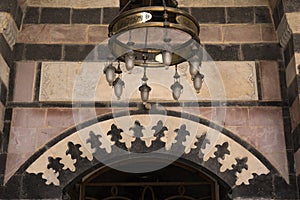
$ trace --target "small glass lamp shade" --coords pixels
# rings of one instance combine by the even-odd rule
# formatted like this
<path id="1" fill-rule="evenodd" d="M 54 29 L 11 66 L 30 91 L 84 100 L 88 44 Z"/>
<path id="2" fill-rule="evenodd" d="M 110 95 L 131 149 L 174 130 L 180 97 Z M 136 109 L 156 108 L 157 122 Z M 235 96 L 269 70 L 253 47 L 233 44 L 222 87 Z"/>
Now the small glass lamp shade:
<path id="1" fill-rule="evenodd" d="M 125 66 L 128 71 L 131 71 L 134 67 L 135 65 L 134 64 L 135 56 L 133 51 L 129 52 L 125 55 Z"/>
<path id="2" fill-rule="evenodd" d="M 116 96 L 119 101 L 123 92 L 123 89 L 125 85 L 124 81 L 122 80 L 118 77 L 113 83 L 114 90 L 115 96 Z"/>
<path id="3" fill-rule="evenodd" d="M 147 83 L 143 83 L 142 86 L 139 87 L 140 95 L 141 93 L 141 98 L 143 102 L 147 102 L 149 98 L 149 94 L 151 90 L 151 87 L 148 86 Z"/>
<path id="4" fill-rule="evenodd" d="M 199 73 L 201 72 L 197 72 L 197 73 L 194 78 L 193 80 L 193 84 L 195 89 L 197 93 L 200 93 L 200 89 L 201 89 L 203 83 L 204 75 L 202 74 Z"/>
<path id="5" fill-rule="evenodd" d="M 106 79 L 110 86 L 112 86 L 113 83 L 115 79 L 115 76 L 116 68 L 111 64 L 109 65 L 104 69 L 104 73 L 106 74 Z"/>
<path id="6" fill-rule="evenodd" d="M 201 64 L 200 61 L 197 56 L 193 56 L 189 61 L 189 71 L 192 78 L 193 79 L 195 77 L 199 70 L 200 64 Z"/>
<path id="7" fill-rule="evenodd" d="M 183 87 L 177 80 L 171 87 L 173 98 L 174 100 L 178 100 L 179 99 L 181 94 L 182 94 L 183 90 Z"/>
<path id="8" fill-rule="evenodd" d="M 171 65 L 172 61 L 172 53 L 169 51 L 163 51 L 162 54 L 163 62 L 165 66 L 167 66 Z"/>

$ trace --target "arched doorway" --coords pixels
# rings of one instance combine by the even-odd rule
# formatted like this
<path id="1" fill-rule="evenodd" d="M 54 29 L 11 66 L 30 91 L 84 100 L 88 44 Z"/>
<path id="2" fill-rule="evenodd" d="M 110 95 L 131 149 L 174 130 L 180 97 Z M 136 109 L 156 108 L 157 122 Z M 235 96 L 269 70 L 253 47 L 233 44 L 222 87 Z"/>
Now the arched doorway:
<path id="1" fill-rule="evenodd" d="M 117 199 L 132 200 L 191 200 L 195 199 L 208 200 L 219 200 L 228 199 L 227 195 L 230 189 L 226 184 L 222 183 L 195 166 L 190 165 L 181 160 L 179 160 L 166 167 L 156 171 L 145 173 L 129 173 L 120 171 L 106 166 L 95 170 L 84 177 L 76 183 L 74 183 L 66 189 L 65 193 L 69 195 L 71 199 L 77 200 L 113 200 Z M 152 161 L 147 164 L 153 164 Z M 137 166 L 140 166 L 137 161 Z M 120 163 L 122 164 L 126 165 L 126 163 Z M 142 163 L 143 166 L 146 163 Z"/>
<path id="2" fill-rule="evenodd" d="M 49 143 L 22 166 L 18 173 L 24 176 L 23 183 L 35 182 L 37 187 L 33 193 L 25 183 L 23 188 L 28 197 L 40 199 L 47 198 L 80 199 L 80 186 L 94 174 L 107 166 L 119 170 L 113 164 L 125 162 L 129 163 L 129 167 L 121 167 L 128 173 L 148 173 L 141 176 L 151 177 L 158 171 L 167 168 L 180 160 L 184 160 L 185 165 L 195 169 L 187 171 L 192 175 L 181 174 L 186 168 L 181 166 L 178 171 L 174 170 L 168 177 L 183 177 L 188 179 L 180 180 L 171 180 L 171 182 L 188 182 L 193 175 L 198 178 L 195 184 L 204 180 L 214 183 L 214 195 L 210 195 L 210 199 L 228 199 L 227 194 L 232 191 L 232 195 L 241 196 L 248 191 L 253 191 L 257 195 L 261 195 L 257 185 L 267 177 L 270 183 L 273 174 L 277 172 L 260 153 L 236 137 L 229 131 L 206 120 L 193 115 L 169 111 L 165 114 L 157 113 L 146 113 L 142 111 L 130 111 L 129 116 L 127 112 L 121 112 L 117 115 L 107 115 L 101 116 L 95 120 L 91 120 L 68 130 Z M 153 139 L 148 145 L 148 139 L 137 135 L 145 124 L 145 132 L 153 134 Z M 186 194 L 179 183 L 171 196 Z M 112 185 L 117 185 L 114 181 L 107 190 L 109 195 L 120 195 L 119 191 L 114 188 L 112 193 Z M 142 159 L 144 172 L 140 171 L 134 159 Z M 152 190 L 147 186 L 144 192 L 151 197 L 143 199 L 152 199 Z M 156 163 L 152 161 L 163 160 L 165 165 L 148 166 Z M 132 120 L 132 124 L 126 122 L 127 116 Z M 70 194 L 71 198 L 63 198 L 64 194 Z M 133 175 L 132 179 L 137 179 L 137 174 Z M 120 174 L 115 177 L 127 177 Z M 167 181 L 158 179 L 158 183 Z M 120 179 L 121 183 L 128 182 Z M 152 116 L 155 120 L 149 120 Z M 164 172 L 172 172 L 171 169 Z M 202 197 L 191 197 L 198 199 Z M 116 170 L 114 174 L 119 174 Z"/>

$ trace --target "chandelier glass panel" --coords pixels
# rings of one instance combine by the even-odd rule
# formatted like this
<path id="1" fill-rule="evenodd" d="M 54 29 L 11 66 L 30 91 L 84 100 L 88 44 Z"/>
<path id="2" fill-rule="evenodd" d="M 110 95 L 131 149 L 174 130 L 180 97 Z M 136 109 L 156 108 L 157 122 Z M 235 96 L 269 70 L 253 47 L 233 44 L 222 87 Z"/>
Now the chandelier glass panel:
<path id="1" fill-rule="evenodd" d="M 109 24 L 109 48 L 114 58 L 111 58 L 111 62 L 105 67 L 104 71 L 108 84 L 114 87 L 114 92 L 117 98 L 120 99 L 125 84 L 121 77 L 122 72 L 120 66 L 120 62 L 125 63 L 126 70 L 130 71 L 137 67 L 142 67 L 144 70 L 144 75 L 141 79 L 141 85 L 139 88 L 142 102 L 148 102 L 151 88 L 147 83 L 147 68 L 157 68 L 174 66 L 174 76 L 169 78 L 174 78 L 174 82 L 170 87 L 174 100 L 179 100 L 183 87 L 180 83 L 180 77 L 177 71 L 177 65 L 184 62 L 189 62 L 189 71 L 191 75 L 195 91 L 199 93 L 202 85 L 204 76 L 200 72 L 200 68 L 203 55 L 201 48 L 199 37 L 199 24 L 190 14 L 182 10 L 177 7 L 177 1 L 173 0 L 120 0 L 120 14 Z M 119 64 L 114 64 L 115 60 Z"/>

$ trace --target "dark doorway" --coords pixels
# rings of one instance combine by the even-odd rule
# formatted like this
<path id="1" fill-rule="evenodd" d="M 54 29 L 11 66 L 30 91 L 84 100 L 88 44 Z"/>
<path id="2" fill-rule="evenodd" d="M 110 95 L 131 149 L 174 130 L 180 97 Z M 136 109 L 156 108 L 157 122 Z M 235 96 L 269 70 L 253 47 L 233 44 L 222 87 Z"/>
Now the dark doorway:
<path id="1" fill-rule="evenodd" d="M 140 200 L 195 200 L 212 200 L 227 199 L 226 196 L 227 190 L 220 184 L 208 175 L 193 167 L 188 166 L 178 162 L 175 163 L 157 171 L 145 173 L 129 173 L 120 171 L 107 167 L 103 167 L 84 177 L 80 183 L 75 184 L 69 192 L 71 199 L 90 200 Z"/>

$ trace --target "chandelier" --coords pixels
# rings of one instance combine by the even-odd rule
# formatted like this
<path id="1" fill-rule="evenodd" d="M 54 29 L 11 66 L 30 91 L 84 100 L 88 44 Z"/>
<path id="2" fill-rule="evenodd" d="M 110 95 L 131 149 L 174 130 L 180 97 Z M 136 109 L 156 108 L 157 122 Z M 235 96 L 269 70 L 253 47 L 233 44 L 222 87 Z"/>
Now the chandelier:
<path id="1" fill-rule="evenodd" d="M 145 104 L 149 99 L 149 94 L 152 89 L 147 83 L 147 68 L 157 68 L 174 66 L 175 72 L 174 77 L 174 82 L 170 87 L 174 100 L 179 100 L 180 96 L 183 91 L 183 87 L 180 83 L 180 76 L 177 70 L 177 65 L 184 62 L 189 62 L 189 70 L 193 83 L 194 88 L 198 94 L 202 85 L 204 76 L 200 72 L 200 68 L 203 55 L 201 50 L 199 35 L 199 24 L 190 14 L 178 8 L 178 4 L 176 0 L 120 0 L 120 11 L 117 17 L 110 23 L 108 28 L 109 36 L 108 46 L 113 56 L 110 60 L 109 64 L 105 67 L 104 71 L 107 81 L 114 89 L 115 96 L 120 99 L 125 84 L 121 77 L 122 71 L 120 67 L 120 63 L 124 63 L 126 68 L 129 72 L 135 67 L 142 67 L 144 70 L 144 76 L 141 78 L 142 84 L 139 88 L 141 99 Z M 118 62 L 117 66 L 114 66 L 114 61 Z"/>

